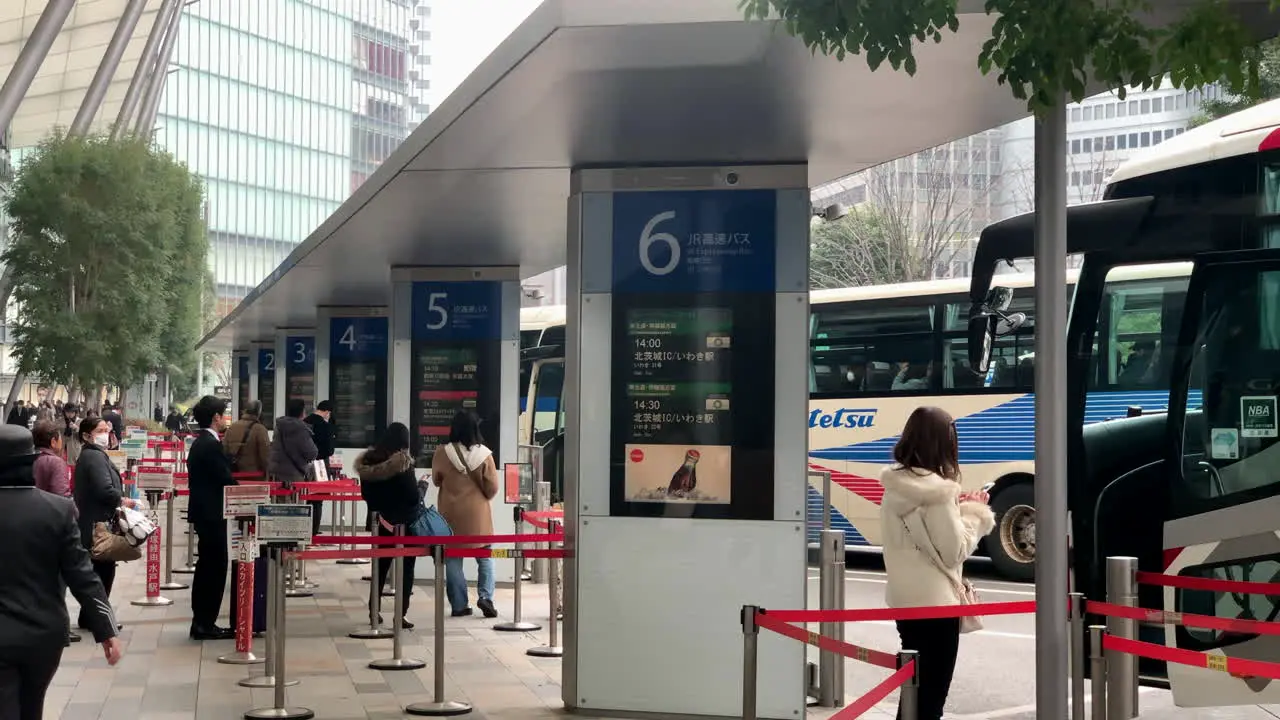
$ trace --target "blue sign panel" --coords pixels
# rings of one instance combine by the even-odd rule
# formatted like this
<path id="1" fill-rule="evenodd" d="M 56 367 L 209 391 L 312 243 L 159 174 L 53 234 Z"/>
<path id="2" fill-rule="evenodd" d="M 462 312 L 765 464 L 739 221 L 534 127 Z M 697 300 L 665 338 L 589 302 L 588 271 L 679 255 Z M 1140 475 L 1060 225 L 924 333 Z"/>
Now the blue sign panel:
<path id="1" fill-rule="evenodd" d="M 314 373 L 315 359 L 315 336 L 292 336 L 287 338 L 287 372 L 292 373 Z"/>
<path id="2" fill-rule="evenodd" d="M 242 355 L 237 358 L 237 378 L 247 382 L 250 375 L 250 370 L 249 357 L 246 355 Z"/>
<path id="3" fill-rule="evenodd" d="M 412 332 L 414 340 L 482 340 L 501 339 L 501 283 L 489 281 L 466 281 L 462 282 L 414 282 L 412 290 Z"/>
<path id="4" fill-rule="evenodd" d="M 333 361 L 344 361 L 377 360 L 387 357 L 388 335 L 388 319 L 384 317 L 359 317 L 355 318 L 335 318 L 331 319 L 330 340 L 330 356 Z"/>
<path id="5" fill-rule="evenodd" d="M 268 374 L 274 375 L 276 368 L 276 361 L 274 349 L 266 348 L 258 350 L 258 369 L 260 377 Z"/>
<path id="6" fill-rule="evenodd" d="M 775 288 L 776 228 L 776 192 L 772 190 L 708 191 L 621 192 L 613 194 L 613 291 L 632 293 L 743 292 L 773 293 Z"/>

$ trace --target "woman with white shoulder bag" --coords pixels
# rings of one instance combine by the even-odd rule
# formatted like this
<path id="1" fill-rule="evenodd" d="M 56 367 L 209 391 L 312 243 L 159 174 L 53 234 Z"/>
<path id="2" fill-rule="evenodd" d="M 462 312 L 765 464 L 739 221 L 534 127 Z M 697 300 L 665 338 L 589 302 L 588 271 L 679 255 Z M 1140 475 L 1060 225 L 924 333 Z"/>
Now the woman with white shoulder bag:
<path id="1" fill-rule="evenodd" d="M 964 561 L 973 553 L 982 537 L 995 527 L 986 492 L 961 492 L 958 438 L 953 417 L 938 407 L 919 407 L 911 414 L 893 453 L 895 463 L 880 474 L 884 492 L 881 508 L 883 554 L 888 578 L 886 600 L 891 608 L 951 606 L 976 603 L 976 595 L 962 574 Z M 955 667 L 960 634 L 981 628 L 980 620 L 973 617 L 902 620 L 896 622 L 903 649 L 917 651 L 918 720 L 940 720 Z"/>

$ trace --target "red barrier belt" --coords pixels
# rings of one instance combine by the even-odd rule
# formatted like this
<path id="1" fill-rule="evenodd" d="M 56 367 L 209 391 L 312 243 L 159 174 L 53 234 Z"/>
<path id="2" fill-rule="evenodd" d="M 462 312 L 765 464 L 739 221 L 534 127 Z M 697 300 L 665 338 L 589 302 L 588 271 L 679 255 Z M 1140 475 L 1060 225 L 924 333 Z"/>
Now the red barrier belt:
<path id="1" fill-rule="evenodd" d="M 756 619 L 757 626 L 814 646 L 869 664 L 888 669 L 895 669 L 897 665 L 897 657 L 890 653 L 862 647 L 821 635 L 816 632 L 807 631 L 794 625 L 777 620 L 768 614 L 757 614 Z"/>
<path id="2" fill-rule="evenodd" d="M 359 483 L 352 483 L 336 480 L 328 481 L 305 481 L 295 482 L 293 486 L 307 490 L 315 490 L 323 492 L 357 492 L 361 489 Z"/>
<path id="3" fill-rule="evenodd" d="M 1086 612 L 1107 616 L 1129 619 L 1151 624 L 1174 625 L 1228 632 L 1264 635 L 1280 636 L 1280 623 L 1254 620 L 1222 618 L 1213 616 L 1165 611 L 1123 606 L 1102 602 L 1089 601 L 1086 605 Z"/>
<path id="4" fill-rule="evenodd" d="M 1035 601 L 1020 601 L 962 605 L 927 607 L 827 610 L 761 610 L 775 620 L 796 623 L 829 622 L 846 622 L 931 619 L 1034 613 L 1036 608 Z"/>
<path id="5" fill-rule="evenodd" d="M 313 493 L 299 496 L 299 502 L 321 502 L 334 501 L 338 502 L 355 501 L 363 501 L 363 497 L 358 494 Z"/>
<path id="6" fill-rule="evenodd" d="M 508 549 L 500 548 L 496 549 L 486 548 L 448 548 L 445 552 L 446 557 L 497 558 L 515 559 L 522 558 L 538 559 L 543 558 L 562 558 L 566 557 L 564 549 Z"/>
<path id="7" fill-rule="evenodd" d="M 495 544 L 518 543 L 563 542 L 565 537 L 561 534 L 506 534 L 508 535 L 466 536 L 461 535 L 445 536 L 405 536 L 401 537 L 389 536 L 353 535 L 320 535 L 313 537 L 312 543 L 328 545 L 344 544 L 359 545 L 420 545 Z"/>
<path id="8" fill-rule="evenodd" d="M 892 691 L 907 683 L 915 673 L 916 662 L 912 661 L 892 674 L 861 697 L 827 719 L 830 720 L 854 720 L 862 715 L 886 698 Z"/>
<path id="9" fill-rule="evenodd" d="M 1200 590 L 1213 592 L 1270 595 L 1280 595 L 1280 583 L 1268 583 L 1248 581 L 1223 580 L 1171 575 L 1149 572 L 1137 572 L 1137 583 L 1188 590 Z"/>
<path id="10" fill-rule="evenodd" d="M 1262 661 L 1208 654 L 1189 650 L 1122 638 L 1107 634 L 1103 635 L 1103 648 L 1150 659 L 1225 672 L 1237 677 L 1257 677 L 1280 680 L 1280 664 Z"/>
<path id="11" fill-rule="evenodd" d="M 288 551 L 284 553 L 286 559 L 317 560 L 393 558 L 398 557 L 422 557 L 428 554 L 426 549 L 421 547 L 411 548 L 371 548 L 351 550 L 322 550 Z"/>

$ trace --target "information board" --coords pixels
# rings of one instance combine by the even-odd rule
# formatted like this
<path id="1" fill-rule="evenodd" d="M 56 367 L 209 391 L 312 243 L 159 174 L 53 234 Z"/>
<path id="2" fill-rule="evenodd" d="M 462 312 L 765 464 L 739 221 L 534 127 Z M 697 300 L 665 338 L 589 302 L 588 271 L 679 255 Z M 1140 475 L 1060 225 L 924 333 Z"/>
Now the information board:
<path id="1" fill-rule="evenodd" d="M 276 382 L 276 355 L 274 349 L 264 348 L 258 350 L 258 398 L 262 405 L 261 423 L 269 430 L 273 429 L 274 418 L 277 413 L 274 405 Z"/>
<path id="2" fill-rule="evenodd" d="M 223 517 L 229 519 L 256 517 L 258 507 L 270 502 L 270 486 L 263 484 L 238 485 L 224 486 L 223 491 Z"/>
<path id="3" fill-rule="evenodd" d="M 139 461 L 145 456 L 148 443 L 147 439 L 129 439 L 121 441 L 120 448 L 125 452 L 127 460 L 135 461 Z"/>
<path id="4" fill-rule="evenodd" d="M 286 341 L 287 355 L 285 365 L 286 399 L 301 399 L 305 404 L 305 412 L 309 413 L 314 409 L 315 399 L 315 336 L 289 336 Z"/>
<path id="5" fill-rule="evenodd" d="M 496 443 L 499 436 L 499 407 L 501 312 L 501 282 L 476 281 L 472 282 L 414 282 L 412 296 L 413 361 L 411 382 L 412 402 L 413 451 L 421 467 L 429 466 L 432 453 L 438 445 L 447 441 L 453 416 L 460 410 L 471 410 L 480 417 L 482 434 Z"/>
<path id="6" fill-rule="evenodd" d="M 529 504 L 534 501 L 535 479 L 533 463 L 521 463 L 508 463 L 503 466 L 504 470 L 505 502 L 509 504 Z"/>
<path id="7" fill-rule="evenodd" d="M 137 488 L 141 490 L 152 490 L 167 491 L 171 489 L 173 484 L 173 473 L 170 468 L 162 466 L 143 465 L 136 468 L 135 475 Z"/>
<path id="8" fill-rule="evenodd" d="M 238 403 L 237 408 L 238 412 L 242 413 L 251 401 L 251 384 L 250 359 L 248 355 L 240 355 L 236 357 L 236 367 L 237 375 L 236 380 L 237 386 L 236 390 Z"/>
<path id="9" fill-rule="evenodd" d="M 615 193 L 614 208 L 611 398 L 611 514 L 742 519 L 772 519 L 773 477 L 776 195 L 770 190 Z"/>
<path id="10" fill-rule="evenodd" d="M 307 504 L 266 504 L 258 506 L 255 531 L 257 540 L 264 543 L 293 542 L 307 542 L 312 538 L 311 506 Z"/>
<path id="11" fill-rule="evenodd" d="M 331 421 L 334 427 L 335 446 L 347 448 L 364 448 L 372 445 L 385 428 L 387 412 L 387 375 L 388 321 L 386 317 L 331 318 L 330 333 L 330 398 L 334 406 Z"/>

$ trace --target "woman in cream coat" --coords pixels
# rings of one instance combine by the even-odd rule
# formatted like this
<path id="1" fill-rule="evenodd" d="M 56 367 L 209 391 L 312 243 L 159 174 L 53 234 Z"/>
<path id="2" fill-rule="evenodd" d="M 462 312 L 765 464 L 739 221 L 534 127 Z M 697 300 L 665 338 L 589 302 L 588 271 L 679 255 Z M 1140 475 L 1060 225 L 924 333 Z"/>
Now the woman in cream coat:
<path id="1" fill-rule="evenodd" d="M 432 458 L 432 480 L 438 488 L 438 509 L 456 536 L 492 535 L 494 531 L 490 502 L 497 494 L 499 487 L 498 474 L 491 450 L 484 445 L 479 429 L 479 419 L 472 411 L 459 411 L 452 419 L 449 442 L 437 447 Z M 446 589 L 454 618 L 471 615 L 462 558 L 446 558 Z M 477 558 L 477 605 L 485 617 L 492 618 L 498 615 L 492 599 L 495 589 L 492 558 Z"/>
<path id="2" fill-rule="evenodd" d="M 953 418 L 939 407 L 920 407 L 912 413 L 894 450 L 895 464 L 882 472 L 881 481 L 885 491 L 881 507 L 883 553 L 888 579 L 886 595 L 888 606 L 896 608 L 960 605 L 963 564 L 995 523 L 984 492 L 963 493 L 959 481 L 958 440 Z M 960 632 L 960 618 L 901 620 L 897 625 L 903 649 L 917 651 L 919 720 L 940 720 L 955 666 Z"/>

